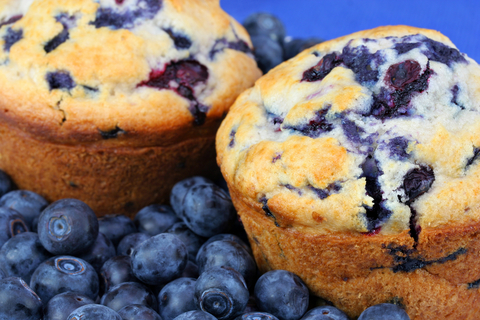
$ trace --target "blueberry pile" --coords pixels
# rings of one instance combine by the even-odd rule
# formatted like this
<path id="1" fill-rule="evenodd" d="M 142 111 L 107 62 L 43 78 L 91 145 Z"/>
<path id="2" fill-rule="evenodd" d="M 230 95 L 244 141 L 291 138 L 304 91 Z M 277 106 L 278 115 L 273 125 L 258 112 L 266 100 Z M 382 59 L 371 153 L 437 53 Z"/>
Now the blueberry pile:
<path id="1" fill-rule="evenodd" d="M 173 320 L 216 320 L 309 320 L 318 319 L 349 320 L 343 312 L 327 303 L 321 306 L 315 306 L 304 283 L 296 274 L 283 270 L 276 270 L 260 275 L 245 233 L 231 201 L 224 182 L 217 184 L 202 177 L 194 177 L 178 182 L 171 191 L 171 206 L 157 204 L 148 206 L 139 211 L 133 219 L 119 214 L 97 218 L 88 205 L 77 199 L 62 199 L 49 204 L 42 196 L 29 191 L 16 189 L 8 175 L 0 171 L 0 319 L 34 320 L 99 319 Z M 382 304 L 367 309 L 359 319 L 409 319 L 405 311 L 396 305 Z"/>
<path id="2" fill-rule="evenodd" d="M 246 18 L 243 24 L 250 36 L 254 49 L 255 58 L 259 67 L 263 73 L 267 73 L 271 69 L 284 61 L 292 58 L 302 51 L 323 41 L 322 39 L 314 37 L 308 38 L 293 38 L 286 35 L 286 30 L 283 24 L 278 18 L 271 14 L 267 13 L 254 13 Z"/>

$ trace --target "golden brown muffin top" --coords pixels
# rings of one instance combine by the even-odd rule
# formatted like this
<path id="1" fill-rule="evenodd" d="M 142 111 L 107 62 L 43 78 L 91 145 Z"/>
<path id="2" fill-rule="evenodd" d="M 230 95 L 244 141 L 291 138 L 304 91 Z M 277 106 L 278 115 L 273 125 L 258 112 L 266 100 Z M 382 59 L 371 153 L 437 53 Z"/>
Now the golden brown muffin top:
<path id="1" fill-rule="evenodd" d="M 291 227 L 312 233 L 353 232 L 372 234 L 395 234 L 409 229 L 413 236 L 422 229 L 480 221 L 480 163 L 477 159 L 480 151 L 480 69 L 477 63 L 458 51 L 448 38 L 435 31 L 404 26 L 388 26 L 360 32 L 314 46 L 280 65 L 258 80 L 254 86 L 239 97 L 219 129 L 217 136 L 217 160 L 231 190 L 264 212 L 280 227 Z"/>
<path id="2" fill-rule="evenodd" d="M 143 146 L 169 144 L 186 136 L 184 132 L 193 127 L 195 134 L 202 134 L 202 127 L 221 118 L 241 92 L 252 85 L 260 75 L 252 54 L 252 47 L 245 29 L 220 8 L 219 0 L 45 0 L 5 0 L 0 3 L 0 118 L 40 138 L 67 143 L 91 142 L 96 141 L 107 145 L 115 140 L 114 145 Z"/>

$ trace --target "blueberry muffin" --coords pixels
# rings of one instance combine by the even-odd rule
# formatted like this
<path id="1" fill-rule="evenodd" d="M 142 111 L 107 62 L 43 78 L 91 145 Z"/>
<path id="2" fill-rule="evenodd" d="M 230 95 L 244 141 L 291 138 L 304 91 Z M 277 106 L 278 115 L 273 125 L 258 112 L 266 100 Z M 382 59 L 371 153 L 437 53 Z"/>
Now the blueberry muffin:
<path id="1" fill-rule="evenodd" d="M 261 74 L 252 55 L 252 47 L 246 30 L 221 9 L 218 0 L 195 1 L 191 0 L 11 0 L 0 3 L 0 168 L 12 177 L 19 188 L 36 191 L 50 201 L 62 198 L 78 198 L 89 204 L 97 214 L 118 213 L 132 214 L 148 204 L 168 201 L 169 192 L 174 183 L 191 175 L 211 176 L 219 173 L 215 160 L 215 134 L 222 119 L 238 95 L 253 84 Z"/>
<path id="2" fill-rule="evenodd" d="M 395 302 L 404 308 L 412 319 L 477 319 L 480 312 L 480 160 L 480 66 L 457 49 L 448 38 L 435 31 L 404 26 L 388 26 L 360 32 L 314 46 L 280 65 L 258 80 L 254 87 L 241 94 L 217 132 L 217 159 L 249 237 L 260 270 L 285 269 L 298 274 L 315 294 L 329 301 L 355 319 L 368 306 L 386 302 Z"/>

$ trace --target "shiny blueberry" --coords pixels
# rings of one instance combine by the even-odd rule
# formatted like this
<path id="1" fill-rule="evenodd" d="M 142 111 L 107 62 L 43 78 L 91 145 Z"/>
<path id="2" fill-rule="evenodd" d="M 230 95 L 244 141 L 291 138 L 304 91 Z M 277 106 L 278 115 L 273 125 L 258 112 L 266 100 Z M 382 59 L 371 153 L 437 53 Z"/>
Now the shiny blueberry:
<path id="1" fill-rule="evenodd" d="M 86 251 L 93 246 L 97 238 L 99 227 L 97 218 L 90 207 L 82 201 L 74 199 L 61 199 L 49 205 L 40 215 L 38 225 L 38 232 L 41 243 L 51 253 L 57 255 L 67 254 L 74 255 Z"/>
<path id="2" fill-rule="evenodd" d="M 151 237 L 151 236 L 145 233 L 139 232 L 135 233 L 132 233 L 128 235 L 125 236 L 119 243 L 117 247 L 117 255 L 130 255 L 135 247 L 139 244 Z"/>
<path id="3" fill-rule="evenodd" d="M 195 261 L 197 253 L 200 248 L 205 241 L 205 239 L 199 236 L 189 229 L 187 225 L 183 222 L 177 222 L 165 232 L 174 234 L 179 237 L 186 246 L 188 251 L 189 259 Z"/>
<path id="4" fill-rule="evenodd" d="M 397 305 L 388 303 L 385 303 L 372 306 L 363 311 L 357 320 L 410 320 L 410 318 L 406 312 L 401 308 Z"/>
<path id="5" fill-rule="evenodd" d="M 97 298 L 99 290 L 99 281 L 98 276 L 94 268 L 85 261 L 79 258 L 70 256 L 57 256 L 49 259 L 40 264 L 34 272 L 31 278 L 30 286 L 41 298 L 45 304 L 54 296 L 63 292 L 74 291 L 87 296 L 94 301 Z"/>
<path id="6" fill-rule="evenodd" d="M 214 267 L 203 272 L 197 280 L 195 286 L 195 302 L 198 309 L 208 312 L 220 320 L 229 319 L 233 319 L 244 311 L 249 298 L 249 291 L 241 274 L 235 270 L 230 268 L 218 267 Z"/>
<path id="7" fill-rule="evenodd" d="M 207 312 L 199 310 L 191 310 L 193 311 L 188 311 L 177 316 L 174 320 L 217 320 L 217 318 Z"/>
<path id="8" fill-rule="evenodd" d="M 24 232 L 28 232 L 29 230 L 28 226 L 23 217 L 20 213 L 15 210 L 4 207 L 0 207 L 0 247 L 12 237 L 19 234 Z"/>
<path id="9" fill-rule="evenodd" d="M 0 207 L 7 207 L 15 210 L 22 214 L 26 223 L 27 223 L 31 230 L 36 230 L 36 226 L 33 225 L 33 221 L 37 220 L 41 212 L 45 209 L 48 204 L 47 200 L 38 194 L 34 192 L 26 190 L 15 190 L 7 193 L 3 195 L 0 199 Z"/>
<path id="10" fill-rule="evenodd" d="M 236 242 L 228 240 L 219 240 L 207 244 L 202 247 L 197 255 L 196 260 L 199 270 L 200 275 L 204 272 L 213 267 L 229 267 L 239 272 L 245 280 L 249 288 L 253 287 L 257 274 L 257 270 L 255 262 L 253 258 L 247 250 L 241 245 Z"/>
<path id="11" fill-rule="evenodd" d="M 96 240 L 92 247 L 91 247 L 86 251 L 82 253 L 77 255 L 80 258 L 88 262 L 98 273 L 105 262 L 116 255 L 116 249 L 112 243 L 103 233 L 99 232 Z"/>
<path id="12" fill-rule="evenodd" d="M 9 277 L 4 279 L 0 280 L 0 319 L 11 320 L 41 320 L 43 316 L 43 306 L 42 301 L 38 295 L 20 278 L 16 277 Z"/>
<path id="13" fill-rule="evenodd" d="M 230 197 L 223 189 L 212 183 L 208 184 L 198 184 L 194 185 L 187 190 L 180 208 L 176 212 L 178 216 L 182 218 L 185 223 L 192 231 L 201 236 L 206 237 L 210 237 L 218 234 L 227 232 L 234 224 L 237 216 Z"/>
<path id="14" fill-rule="evenodd" d="M 125 282 L 139 282 L 139 280 L 134 276 L 131 265 L 131 260 L 130 256 L 120 255 L 111 258 L 105 262 L 100 271 L 100 284 L 103 292 L 107 292 L 113 287 Z"/>
<path id="15" fill-rule="evenodd" d="M 274 270 L 266 273 L 260 277 L 255 285 L 254 294 L 257 304 L 260 310 L 270 313 L 282 320 L 296 320 L 302 317 L 308 309 L 309 299 L 309 292 L 307 287 L 300 277 L 288 271 L 282 270 Z"/>
<path id="16" fill-rule="evenodd" d="M 164 286 L 158 295 L 159 313 L 163 320 L 170 320 L 187 311 L 196 310 L 196 305 L 194 299 L 194 293 L 196 280 L 192 278 L 181 277 L 168 283 L 168 284 Z"/>
<path id="17" fill-rule="evenodd" d="M 247 312 L 236 317 L 235 320 L 279 320 L 278 318 L 273 315 L 266 312 L 254 311 L 256 312 Z"/>
<path id="18" fill-rule="evenodd" d="M 286 41 L 283 46 L 284 48 L 284 57 L 283 55 L 284 60 L 288 60 L 294 57 L 301 52 L 313 46 L 322 42 L 323 42 L 323 40 L 319 38 L 313 37 L 312 38 L 302 39 L 293 39 L 289 41 Z"/>
<path id="19" fill-rule="evenodd" d="M 1 197 L 5 194 L 13 190 L 14 188 L 14 184 L 12 180 L 9 175 L 4 172 L 4 171 L 0 169 L 0 197 Z"/>
<path id="20" fill-rule="evenodd" d="M 25 232 L 9 239 L 0 249 L 0 267 L 8 276 L 21 277 L 26 283 L 30 283 L 30 278 L 37 267 L 43 262 L 51 257 L 50 253 L 44 249 L 40 242 L 37 234 L 32 232 Z"/>
<path id="21" fill-rule="evenodd" d="M 157 300 L 154 294 L 144 285 L 140 283 L 136 282 L 125 282 L 117 285 L 113 287 L 106 293 L 102 297 L 100 303 L 116 311 L 118 311 L 124 307 L 128 305 L 134 304 L 138 304 L 145 305 L 157 311 Z"/>
<path id="22" fill-rule="evenodd" d="M 163 320 L 157 312 L 150 308 L 144 305 L 132 304 L 134 305 L 129 305 L 124 307 L 117 312 L 122 318 L 124 320 Z"/>
<path id="23" fill-rule="evenodd" d="M 435 179 L 434 171 L 431 167 L 427 166 L 421 166 L 411 170 L 406 174 L 404 178 L 403 187 L 408 198 L 408 203 L 412 202 L 418 197 L 427 192 L 433 183 Z"/>
<path id="24" fill-rule="evenodd" d="M 250 246 L 246 243 L 238 236 L 234 234 L 219 234 L 209 238 L 202 246 L 202 251 L 205 249 L 206 245 L 216 241 L 227 240 L 235 242 L 240 245 L 248 252 L 253 256 L 252 250 L 251 250 Z"/>
<path id="25" fill-rule="evenodd" d="M 170 198 L 170 203 L 175 213 L 180 211 L 186 194 L 189 189 L 194 186 L 204 184 L 210 184 L 214 182 L 206 178 L 199 176 L 194 176 L 189 178 L 182 180 L 176 183 L 173 187 L 171 191 Z"/>
<path id="26" fill-rule="evenodd" d="M 302 320 L 349 320 L 348 316 L 345 313 L 338 309 L 332 306 L 321 306 L 309 310 L 301 319 Z"/>
<path id="27" fill-rule="evenodd" d="M 82 306 L 96 303 L 91 299 L 84 295 L 79 294 L 75 292 L 65 292 L 55 296 L 49 300 L 44 309 L 44 320 L 64 320 L 76 309 Z"/>
<path id="28" fill-rule="evenodd" d="M 129 217 L 119 214 L 115 215 L 108 215 L 98 218 L 99 226 L 99 232 L 103 233 L 113 244 L 116 247 L 122 238 L 127 235 L 138 231 L 133 221 Z"/>
<path id="29" fill-rule="evenodd" d="M 179 217 L 175 213 L 170 206 L 157 204 L 153 204 L 143 208 L 135 215 L 134 222 L 139 232 L 145 233 L 152 236 L 163 233 L 175 223 L 181 221 Z"/>
<path id="30" fill-rule="evenodd" d="M 283 49 L 280 43 L 276 41 L 267 35 L 260 34 L 251 36 L 251 40 L 254 48 L 254 55 L 258 66 L 264 74 L 270 70 L 284 61 L 283 57 L 284 55 Z"/>
<path id="31" fill-rule="evenodd" d="M 82 319 L 89 320 L 122 320 L 121 316 L 117 312 L 112 309 L 102 305 L 98 304 L 89 304 L 80 307 L 76 309 L 68 316 L 67 320 L 78 320 Z"/>
<path id="32" fill-rule="evenodd" d="M 286 31 L 284 26 L 280 19 L 273 15 L 268 13 L 254 13 L 247 17 L 243 23 L 243 25 L 246 29 L 250 36 L 261 35 L 265 35 L 272 39 L 280 44 L 282 43 L 286 35 Z"/>
<path id="33" fill-rule="evenodd" d="M 188 258 L 188 252 L 186 246 L 178 237 L 173 234 L 166 233 L 162 233 L 146 240 L 137 246 L 131 255 L 132 263 L 132 269 L 135 276 L 146 284 L 153 285 L 164 284 L 180 276 L 185 268 Z"/>

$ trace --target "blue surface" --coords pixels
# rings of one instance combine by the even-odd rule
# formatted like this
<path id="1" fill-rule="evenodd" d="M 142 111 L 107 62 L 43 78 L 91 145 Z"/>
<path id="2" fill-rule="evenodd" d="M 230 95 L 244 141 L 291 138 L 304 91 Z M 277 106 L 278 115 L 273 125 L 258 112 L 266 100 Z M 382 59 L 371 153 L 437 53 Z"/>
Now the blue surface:
<path id="1" fill-rule="evenodd" d="M 220 0 L 221 7 L 241 23 L 249 15 L 256 12 L 271 12 L 284 22 L 288 36 L 304 38 L 315 36 L 326 40 L 349 34 L 358 31 L 384 25 L 395 25 L 402 24 L 438 30 L 451 39 L 458 49 L 480 63 L 480 0 L 458 0 L 454 1 L 440 0 L 435 1 L 429 0 L 404 0 L 400 1 L 384 0 L 364 0 L 360 1 L 350 0 L 336 0 L 330 1 L 308 0 Z"/>

